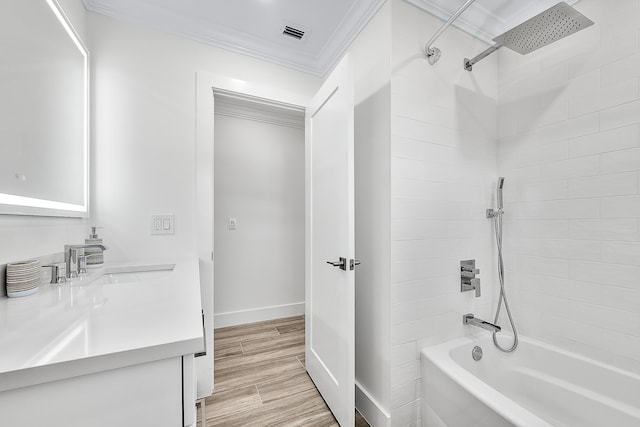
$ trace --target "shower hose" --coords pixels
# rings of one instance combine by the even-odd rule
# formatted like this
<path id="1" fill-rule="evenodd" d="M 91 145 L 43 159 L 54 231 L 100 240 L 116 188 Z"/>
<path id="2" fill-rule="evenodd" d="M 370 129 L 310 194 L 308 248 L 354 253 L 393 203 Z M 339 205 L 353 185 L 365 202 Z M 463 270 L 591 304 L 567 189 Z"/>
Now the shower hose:
<path id="1" fill-rule="evenodd" d="M 497 339 L 497 333 L 493 331 L 493 341 L 496 347 L 500 350 L 507 353 L 513 352 L 518 347 L 518 335 L 509 306 L 505 291 L 504 278 L 504 265 L 502 251 L 502 212 L 501 208 L 493 218 L 498 256 L 498 273 L 500 288 L 500 294 L 497 308 L 495 316 L 494 323 L 497 325 L 503 302 L 513 333 L 513 343 L 511 347 L 507 348 L 501 346 Z"/>

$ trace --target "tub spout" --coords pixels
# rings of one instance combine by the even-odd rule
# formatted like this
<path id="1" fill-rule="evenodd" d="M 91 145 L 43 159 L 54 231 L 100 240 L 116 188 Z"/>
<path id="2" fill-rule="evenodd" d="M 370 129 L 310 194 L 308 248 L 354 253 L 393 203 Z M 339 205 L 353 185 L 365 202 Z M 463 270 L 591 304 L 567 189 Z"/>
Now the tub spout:
<path id="1" fill-rule="evenodd" d="M 463 315 L 463 325 L 471 325 L 476 326 L 494 333 L 501 331 L 501 327 L 491 323 L 478 318 L 475 318 L 474 314 L 469 313 Z"/>

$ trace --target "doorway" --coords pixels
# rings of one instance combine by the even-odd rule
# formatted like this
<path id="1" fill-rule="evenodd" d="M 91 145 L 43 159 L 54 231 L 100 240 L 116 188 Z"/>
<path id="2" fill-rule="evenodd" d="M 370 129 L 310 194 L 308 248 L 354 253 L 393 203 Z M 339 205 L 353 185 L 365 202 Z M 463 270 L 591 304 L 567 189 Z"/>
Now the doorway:
<path id="1" fill-rule="evenodd" d="M 216 328 L 304 314 L 304 243 L 305 239 L 304 194 L 304 109 L 270 101 L 214 89 L 215 106 L 214 125 L 214 252 L 214 323 Z"/>
<path id="2" fill-rule="evenodd" d="M 197 85 L 197 119 L 196 144 L 198 227 L 204 232 L 198 235 L 198 252 L 201 259 L 213 273 L 214 250 L 214 201 L 213 193 L 214 171 L 213 161 L 207 165 L 206 160 L 213 159 L 215 105 L 218 101 L 218 87 L 224 95 L 243 93 L 242 97 L 260 101 L 278 98 L 278 104 L 292 106 L 309 105 L 310 109 L 305 118 L 305 244 L 304 257 L 305 286 L 306 354 L 311 356 L 315 367 L 326 368 L 330 379 L 346 392 L 337 396 L 335 392 L 326 388 L 327 381 L 322 380 L 319 388 L 326 401 L 330 393 L 334 395 L 329 404 L 343 426 L 353 424 L 353 398 L 354 378 L 353 335 L 353 299 L 353 274 L 355 257 L 353 253 L 353 204 L 353 175 L 347 170 L 353 159 L 353 93 L 348 61 L 344 58 L 313 99 L 306 99 L 267 87 L 198 72 Z M 314 241 L 343 242 L 339 236 L 330 237 L 338 230 L 346 231 L 342 224 L 335 228 L 329 224 L 314 228 L 318 206 L 324 211 L 332 210 L 341 213 L 335 216 L 346 220 L 351 231 L 343 234 L 351 241 L 336 250 L 318 251 Z M 343 291 L 322 291 L 324 285 L 335 287 L 334 280 L 324 280 L 322 276 L 314 276 L 312 270 L 323 274 L 326 268 L 352 278 L 340 283 L 346 286 L 347 298 L 342 298 Z M 223 217 L 223 227 L 241 227 L 240 221 L 227 212 Z M 333 187 L 336 191 L 319 184 L 335 181 L 336 176 L 348 177 L 347 181 Z M 330 313 L 343 313 L 337 318 L 345 321 L 336 329 Z M 209 285 L 211 295 L 202 298 L 213 298 L 213 274 L 202 286 Z M 338 257 L 350 260 L 349 264 L 342 263 L 338 271 L 335 261 Z M 307 369 L 318 386 L 318 369 Z M 338 364 L 326 363 L 343 358 L 346 362 Z M 312 269 L 311 260 L 314 252 L 316 256 Z M 349 368 L 333 370 L 334 366 Z M 332 310 L 323 309 L 328 303 Z M 327 298 L 333 293 L 336 298 Z M 247 314 L 240 309 L 239 314 Z"/>

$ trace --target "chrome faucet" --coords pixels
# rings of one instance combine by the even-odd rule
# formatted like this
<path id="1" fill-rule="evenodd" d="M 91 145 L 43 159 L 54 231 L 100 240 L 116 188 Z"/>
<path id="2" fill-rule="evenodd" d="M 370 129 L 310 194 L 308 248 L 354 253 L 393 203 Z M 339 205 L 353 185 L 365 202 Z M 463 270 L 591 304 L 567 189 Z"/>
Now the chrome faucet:
<path id="1" fill-rule="evenodd" d="M 106 251 L 108 247 L 102 244 L 82 244 L 80 245 L 65 245 L 64 250 L 67 278 L 77 278 L 79 273 L 86 273 L 86 259 L 84 253 L 84 249 L 89 248 L 98 248 Z"/>
<path id="2" fill-rule="evenodd" d="M 463 325 L 471 325 L 476 326 L 494 333 L 501 332 L 501 327 L 494 324 L 475 317 L 474 314 L 469 313 L 463 315 Z"/>

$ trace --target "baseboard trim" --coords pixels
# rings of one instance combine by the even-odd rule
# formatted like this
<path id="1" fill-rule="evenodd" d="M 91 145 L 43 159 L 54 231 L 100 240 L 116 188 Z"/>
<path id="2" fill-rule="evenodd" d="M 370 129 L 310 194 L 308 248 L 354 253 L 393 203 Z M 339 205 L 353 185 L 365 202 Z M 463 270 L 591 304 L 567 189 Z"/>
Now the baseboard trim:
<path id="1" fill-rule="evenodd" d="M 355 384 L 356 385 L 355 392 L 355 402 L 356 408 L 365 419 L 369 423 L 371 427 L 391 427 L 391 416 L 382 407 L 356 379 Z"/>
<path id="2" fill-rule="evenodd" d="M 301 315 L 305 314 L 305 302 L 289 304 L 245 310 L 215 314 L 214 317 L 214 328 L 218 328 L 262 321 L 286 317 Z"/>

